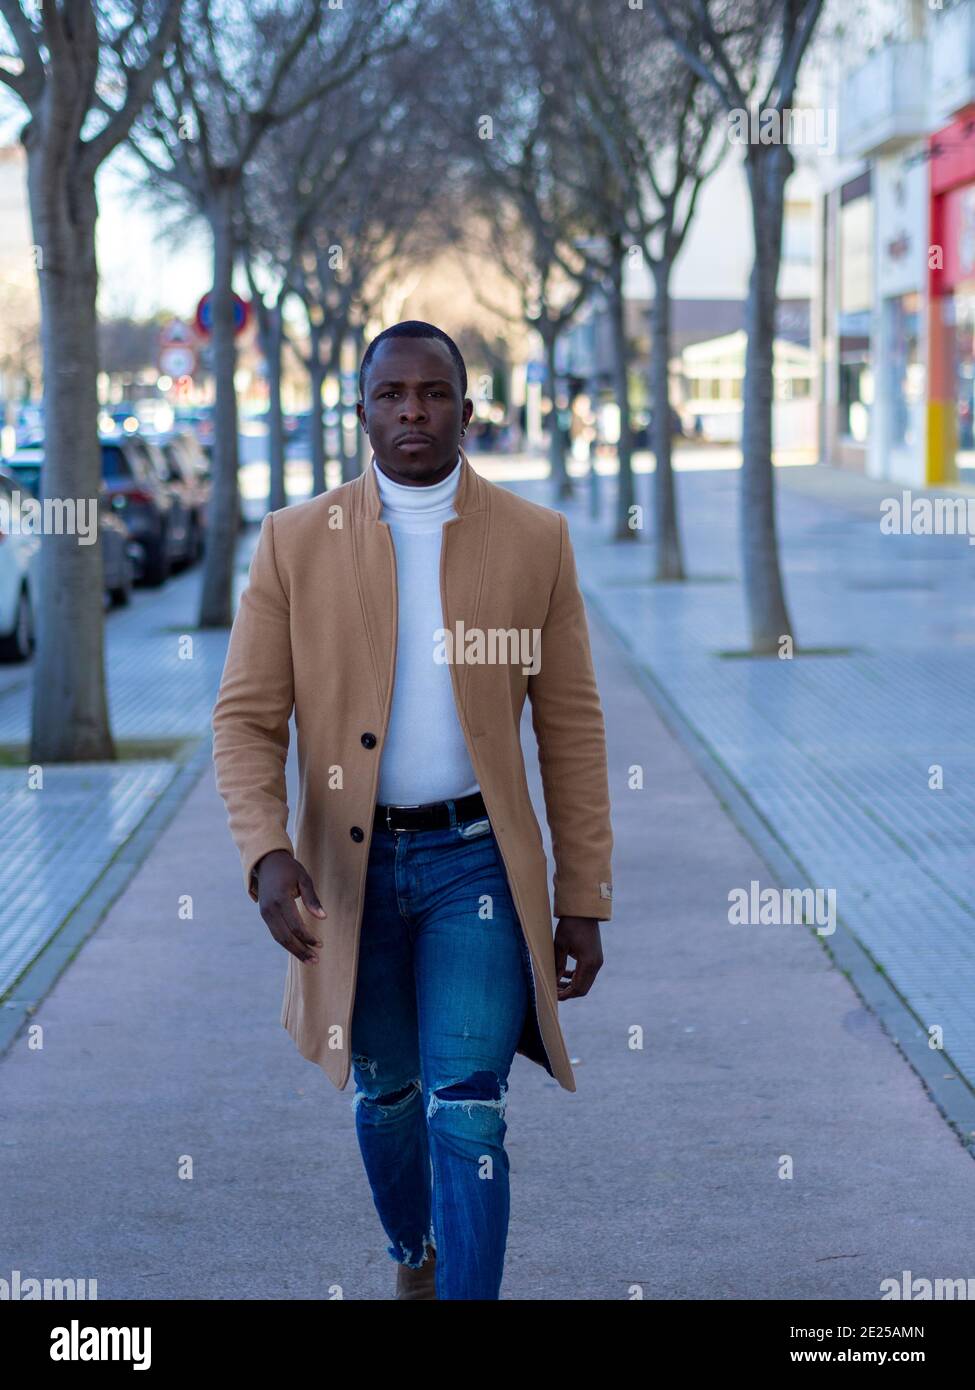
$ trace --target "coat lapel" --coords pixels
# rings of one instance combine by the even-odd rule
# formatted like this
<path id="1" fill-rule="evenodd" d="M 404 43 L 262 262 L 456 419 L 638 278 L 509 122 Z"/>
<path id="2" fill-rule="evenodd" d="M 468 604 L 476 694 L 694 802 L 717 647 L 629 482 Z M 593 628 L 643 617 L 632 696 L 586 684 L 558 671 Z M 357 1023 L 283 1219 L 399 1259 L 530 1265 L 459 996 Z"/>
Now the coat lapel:
<path id="1" fill-rule="evenodd" d="M 386 720 L 390 709 L 397 637 L 398 598 L 394 542 L 389 524 L 381 520 L 382 505 L 372 461 L 352 485 L 352 526 L 355 575 L 374 666 L 377 690 Z M 489 491 L 461 449 L 461 472 L 454 504 L 456 515 L 444 523 L 440 567 L 440 582 L 444 627 L 456 636 L 458 623 L 466 630 L 477 626 L 487 548 Z M 464 664 L 450 667 L 459 710 L 465 711 L 469 668 Z"/>

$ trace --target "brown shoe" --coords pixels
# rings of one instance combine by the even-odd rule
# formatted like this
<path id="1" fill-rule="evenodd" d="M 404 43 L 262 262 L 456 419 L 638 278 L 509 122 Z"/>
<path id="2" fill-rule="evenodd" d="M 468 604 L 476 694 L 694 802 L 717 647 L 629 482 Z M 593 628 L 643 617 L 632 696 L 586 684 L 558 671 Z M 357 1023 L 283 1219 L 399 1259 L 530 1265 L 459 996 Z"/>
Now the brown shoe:
<path id="1" fill-rule="evenodd" d="M 398 1262 L 395 1299 L 405 1300 L 436 1300 L 435 1279 L 435 1251 L 430 1249 L 426 1259 L 420 1267 L 413 1268 Z"/>

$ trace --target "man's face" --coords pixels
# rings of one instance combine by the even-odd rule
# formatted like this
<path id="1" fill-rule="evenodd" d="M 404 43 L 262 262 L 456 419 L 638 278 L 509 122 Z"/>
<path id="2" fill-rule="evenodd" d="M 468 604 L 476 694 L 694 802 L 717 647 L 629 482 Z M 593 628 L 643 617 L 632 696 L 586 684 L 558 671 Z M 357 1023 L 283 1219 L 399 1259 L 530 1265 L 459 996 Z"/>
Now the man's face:
<path id="1" fill-rule="evenodd" d="M 429 484 L 440 480 L 450 472 L 457 460 L 461 428 L 467 426 L 474 408 L 471 401 L 462 397 L 457 367 L 447 345 L 435 338 L 390 338 L 380 344 L 366 373 L 364 401 L 357 405 L 358 416 L 369 437 L 378 465 L 395 480 L 406 483 Z"/>

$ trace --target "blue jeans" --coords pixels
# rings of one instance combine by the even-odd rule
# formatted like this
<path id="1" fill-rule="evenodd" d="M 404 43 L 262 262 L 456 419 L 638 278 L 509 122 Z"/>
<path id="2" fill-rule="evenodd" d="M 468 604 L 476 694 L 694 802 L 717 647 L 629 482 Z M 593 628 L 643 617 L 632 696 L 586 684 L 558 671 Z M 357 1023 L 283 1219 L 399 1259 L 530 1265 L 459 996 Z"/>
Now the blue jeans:
<path id="1" fill-rule="evenodd" d="M 509 1218 L 509 1168 L 504 1146 L 507 1079 L 533 992 L 530 960 L 493 830 L 485 817 L 459 822 L 450 801 L 451 826 L 428 831 L 374 831 L 368 866 L 351 1041 L 356 1091 L 353 1100 L 357 1136 L 373 1199 L 394 1260 L 416 1268 L 434 1250 L 437 1299 L 499 1299 Z"/>

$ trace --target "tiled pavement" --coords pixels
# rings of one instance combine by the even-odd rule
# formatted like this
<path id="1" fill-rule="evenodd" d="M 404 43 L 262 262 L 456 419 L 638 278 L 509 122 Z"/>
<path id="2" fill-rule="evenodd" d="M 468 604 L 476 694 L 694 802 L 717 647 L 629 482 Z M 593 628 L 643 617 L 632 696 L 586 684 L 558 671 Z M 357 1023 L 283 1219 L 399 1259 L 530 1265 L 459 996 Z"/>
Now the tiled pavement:
<path id="1" fill-rule="evenodd" d="M 755 660 L 721 655 L 747 647 L 747 625 L 738 573 L 738 473 L 734 469 L 680 473 L 678 483 L 689 583 L 652 584 L 649 540 L 615 544 L 607 540 L 614 483 L 603 478 L 603 518 L 591 520 L 582 484 L 577 499 L 558 504 L 568 515 L 583 588 L 587 596 L 670 700 L 814 886 L 836 889 L 837 912 L 925 1027 L 943 1028 L 945 1054 L 975 1084 L 975 593 L 975 550 L 964 537 L 882 535 L 879 500 L 900 490 L 811 468 L 778 469 L 780 538 L 788 600 L 799 648 L 850 648 L 849 653 Z M 515 488 L 538 501 L 550 501 L 545 483 L 529 482 Z M 929 768 L 943 767 L 943 790 L 929 788 Z M 650 476 L 638 478 L 638 499 L 649 503 Z"/>
<path id="2" fill-rule="evenodd" d="M 4 810 L 5 833 L 0 841 L 0 880 L 7 885 L 0 911 L 0 1000 L 7 993 L 84 897 L 177 775 L 180 764 L 175 758 L 155 757 L 109 763 L 45 767 L 42 788 L 30 789 L 25 766 L 0 767 L 0 802 Z M 228 635 L 226 631 L 194 632 L 201 573 L 199 567 L 175 577 L 159 590 L 135 590 L 130 606 L 106 616 L 106 665 L 111 724 L 116 740 L 199 740 L 209 735 L 209 719 L 223 663 Z M 7 667 L 0 682 L 0 743 L 24 743 L 29 738 L 31 668 Z M 251 532 L 240 548 L 237 566 L 238 587 L 245 582 L 247 557 L 256 538 Z"/>

